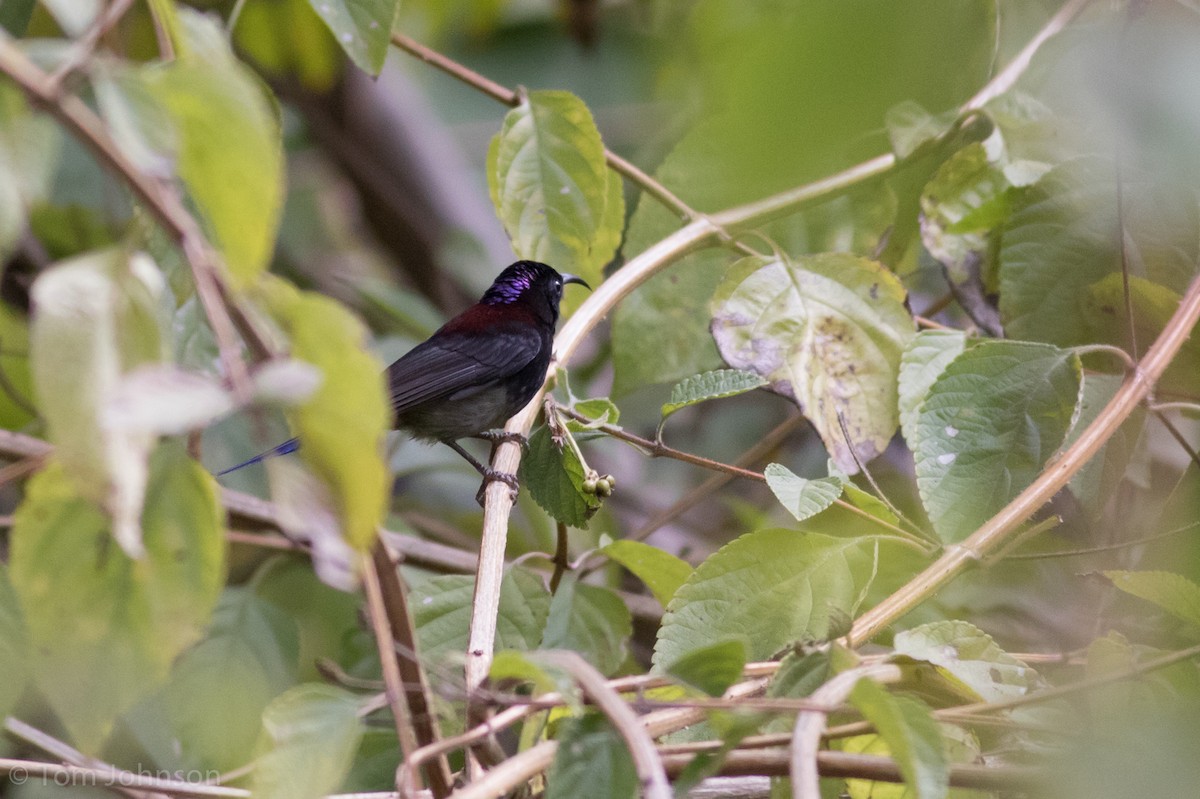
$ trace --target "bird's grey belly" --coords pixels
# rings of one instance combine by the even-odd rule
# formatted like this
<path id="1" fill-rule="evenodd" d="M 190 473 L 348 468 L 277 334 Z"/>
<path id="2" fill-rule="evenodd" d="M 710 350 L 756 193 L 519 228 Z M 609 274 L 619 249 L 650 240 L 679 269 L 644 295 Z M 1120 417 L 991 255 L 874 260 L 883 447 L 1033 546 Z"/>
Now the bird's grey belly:
<path id="1" fill-rule="evenodd" d="M 491 429 L 502 427 L 511 413 L 507 389 L 503 387 L 490 387 L 480 390 L 460 392 L 446 399 L 430 401 L 405 411 L 397 418 L 397 426 L 417 438 L 436 440 L 457 439 L 472 436 Z"/>

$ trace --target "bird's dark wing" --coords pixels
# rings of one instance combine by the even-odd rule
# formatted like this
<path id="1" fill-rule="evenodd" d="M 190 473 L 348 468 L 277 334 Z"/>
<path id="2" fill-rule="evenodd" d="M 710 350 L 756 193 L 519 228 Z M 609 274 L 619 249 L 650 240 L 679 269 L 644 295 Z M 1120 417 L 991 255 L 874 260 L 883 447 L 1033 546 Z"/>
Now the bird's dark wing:
<path id="1" fill-rule="evenodd" d="M 494 330 L 487 336 L 453 334 L 436 336 L 420 344 L 388 367 L 387 373 L 394 412 L 398 414 L 417 405 L 431 400 L 445 398 L 472 388 L 482 388 L 514 374 L 530 364 L 538 355 L 542 347 L 541 335 L 535 327 L 524 325 L 513 325 L 501 330 Z"/>

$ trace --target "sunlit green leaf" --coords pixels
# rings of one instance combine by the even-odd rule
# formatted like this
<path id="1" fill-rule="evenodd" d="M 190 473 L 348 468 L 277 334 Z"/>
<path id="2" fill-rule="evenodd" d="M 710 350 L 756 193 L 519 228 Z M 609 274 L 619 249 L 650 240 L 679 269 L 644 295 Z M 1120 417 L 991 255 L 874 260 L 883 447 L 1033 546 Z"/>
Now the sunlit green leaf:
<path id="1" fill-rule="evenodd" d="M 176 129 L 178 173 L 210 227 L 236 285 L 247 286 L 267 267 L 273 250 L 283 195 L 283 163 L 279 123 L 259 79 L 229 52 L 226 38 L 210 18 L 184 8 L 179 11 L 194 56 L 146 69 L 143 75 L 146 90 L 166 109 Z"/>
<path id="2" fill-rule="evenodd" d="M 302 444 L 299 452 L 304 461 L 329 488 L 344 539 L 357 550 L 365 550 L 373 540 L 387 501 L 388 477 L 381 450 L 384 435 L 391 423 L 391 413 L 386 401 L 380 364 L 365 349 L 366 331 L 361 323 L 335 301 L 312 292 L 301 292 L 278 280 L 262 285 L 268 309 L 291 340 L 291 356 L 319 368 L 323 380 L 313 395 L 288 415 Z"/>
<path id="3" fill-rule="evenodd" d="M 797 476 L 781 464 L 773 463 L 765 467 L 764 474 L 768 485 L 779 501 L 797 520 L 801 521 L 817 514 L 830 506 L 842 495 L 843 485 L 841 479 L 830 477 L 810 480 Z"/>
<path id="4" fill-rule="evenodd" d="M 502 130 L 493 141 L 488 160 L 488 182 L 500 218 L 512 240 L 514 250 L 520 257 L 541 261 L 582 277 L 595 288 L 602 280 L 601 268 L 613 255 L 623 220 L 608 210 L 611 186 L 605 163 L 603 144 L 589 110 L 578 97 L 563 91 L 535 91 L 506 115 Z"/>
<path id="5" fill-rule="evenodd" d="M 752 631 L 747 658 L 754 660 L 766 659 L 796 641 L 824 639 L 834 618 L 850 611 L 871 573 L 871 555 L 863 541 L 778 529 L 744 534 L 708 558 L 676 593 L 660 627 L 653 662 L 661 669 L 693 650 Z"/>
<path id="6" fill-rule="evenodd" d="M 310 0 L 312 7 L 328 26 L 337 41 L 358 67 L 372 75 L 378 75 L 386 58 L 393 24 L 400 6 L 400 0 Z"/>
<path id="7" fill-rule="evenodd" d="M 361 702 L 357 696 L 334 686 L 304 683 L 291 689 L 271 702 L 262 716 L 263 733 L 260 739 L 260 750 L 264 753 L 256 760 L 252 776 L 254 796 L 264 799 L 317 799 L 336 790 L 348 772 L 363 732 L 363 725 L 358 715 Z"/>
<path id="8" fill-rule="evenodd" d="M 0 715 L 6 715 L 23 693 L 29 674 L 29 656 L 26 631 L 17 596 L 8 578 L 8 568 L 0 563 L 0 672 L 6 676 L 0 683 Z"/>
<path id="9" fill-rule="evenodd" d="M 738 638 L 718 642 L 708 646 L 692 650 L 664 668 L 667 674 L 712 696 L 720 696 L 741 677 L 746 660 L 746 642 Z"/>
<path id="10" fill-rule="evenodd" d="M 613 542 L 597 551 L 623 566 L 644 582 L 664 608 L 668 605 L 674 594 L 692 573 L 692 567 L 684 561 L 656 547 L 635 540 L 624 539 Z"/>
<path id="11" fill-rule="evenodd" d="M 26 499 L 17 510 L 12 531 L 10 574 L 29 629 L 34 679 L 79 747 L 92 753 L 100 749 L 116 716 L 161 686 L 176 655 L 197 639 L 209 619 L 223 582 L 224 522 L 213 479 L 178 447 L 160 446 L 153 459 L 142 522 L 145 556 L 136 562 L 109 543 L 109 521 L 77 493 L 61 465 L 54 463 L 29 481 Z"/>
<path id="12" fill-rule="evenodd" d="M 625 659 L 629 639 L 632 633 L 632 622 L 629 610 L 618 596 L 609 589 L 579 583 L 569 573 L 560 583 L 551 602 L 540 649 L 565 649 L 577 652 L 604 674 L 609 675 L 615 672 Z"/>
<path id="13" fill-rule="evenodd" d="M 933 384 L 943 371 L 967 346 L 967 338 L 962 332 L 949 330 L 922 330 L 910 341 L 901 358 L 898 380 L 899 392 L 898 400 L 901 430 L 910 448 L 915 450 L 917 443 L 917 424 L 920 408 Z"/>
<path id="14" fill-rule="evenodd" d="M 695 404 L 709 400 L 735 396 L 766 385 L 767 381 L 762 376 L 755 373 L 733 369 L 723 369 L 703 373 L 686 378 L 673 387 L 668 402 L 663 404 L 661 411 L 664 420 L 677 411 Z"/>
<path id="15" fill-rule="evenodd" d="M 472 598 L 474 593 L 474 578 L 469 575 L 442 575 L 412 584 L 410 604 L 421 646 L 422 656 L 430 663 L 439 663 L 445 659 L 459 656 L 466 651 Z M 525 569 L 514 567 L 507 571 L 502 582 L 497 619 L 496 648 L 526 651 L 537 648 L 541 640 L 550 606 L 550 597 L 541 578 Z"/>
<path id="16" fill-rule="evenodd" d="M 933 664 L 945 675 L 966 686 L 983 701 L 1002 701 L 1026 694 L 1038 684 L 1037 673 L 1027 665 L 1003 651 L 990 636 L 970 623 L 963 621 L 941 621 L 927 624 L 896 634 L 894 644 L 896 653 Z"/>
<path id="17" fill-rule="evenodd" d="M 590 713 L 580 718 L 567 721 L 546 780 L 546 799 L 635 799 L 638 795 L 639 782 L 633 762 L 625 743 L 602 714 Z"/>
<path id="18" fill-rule="evenodd" d="M 946 796 L 949 785 L 949 772 L 941 734 L 926 705 L 913 698 L 892 695 L 872 680 L 866 679 L 859 681 L 850 694 L 850 701 L 876 729 L 886 742 L 892 756 L 916 799 L 941 799 Z"/>
<path id="19" fill-rule="evenodd" d="M 1048 345 L 1003 341 L 985 341 L 967 350 L 952 361 L 934 383 L 920 408 L 916 431 L 916 475 L 921 498 L 939 536 L 946 541 L 961 541 L 1030 484 L 1062 443 L 1072 423 L 1081 388 L 1081 367 L 1077 355 Z"/>
<path id="20" fill-rule="evenodd" d="M 802 257 L 793 263 L 786 259 L 745 258 L 732 268 L 713 298 L 713 334 L 726 361 L 736 368 L 753 370 L 770 380 L 772 389 L 796 401 L 811 422 L 839 467 L 850 474 L 859 470 L 856 461 L 869 462 L 886 448 L 898 425 L 897 406 L 897 377 L 901 353 L 914 334 L 914 325 L 905 304 L 906 291 L 896 276 L 875 262 L 842 252 Z"/>
<path id="21" fill-rule="evenodd" d="M 1177 618 L 1200 627 L 1200 586 L 1182 575 L 1165 571 L 1127 571 L 1111 570 L 1103 573 L 1118 589 L 1157 605 Z"/>

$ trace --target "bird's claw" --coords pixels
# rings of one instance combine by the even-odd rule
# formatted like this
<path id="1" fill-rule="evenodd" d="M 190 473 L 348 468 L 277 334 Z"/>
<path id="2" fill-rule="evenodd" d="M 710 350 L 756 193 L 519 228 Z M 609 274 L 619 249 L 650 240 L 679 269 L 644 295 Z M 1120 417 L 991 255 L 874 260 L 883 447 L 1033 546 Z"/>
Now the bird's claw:
<path id="1" fill-rule="evenodd" d="M 519 481 L 515 474 L 497 471 L 488 467 L 483 473 L 484 479 L 476 495 L 476 501 L 480 506 L 484 506 L 486 489 L 491 482 L 504 482 L 509 488 L 510 500 L 515 503 L 519 494 Z"/>
<path id="2" fill-rule="evenodd" d="M 490 442 L 496 444 L 507 442 L 518 443 L 524 451 L 528 449 L 528 438 L 521 433 L 502 430 L 490 430 L 479 433 L 479 438 Z"/>

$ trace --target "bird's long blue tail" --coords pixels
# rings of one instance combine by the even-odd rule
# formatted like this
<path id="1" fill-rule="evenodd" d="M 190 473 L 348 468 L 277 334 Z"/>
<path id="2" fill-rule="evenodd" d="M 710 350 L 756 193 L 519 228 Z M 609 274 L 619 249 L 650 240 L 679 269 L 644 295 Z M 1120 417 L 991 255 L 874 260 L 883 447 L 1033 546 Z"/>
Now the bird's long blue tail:
<path id="1" fill-rule="evenodd" d="M 300 446 L 299 438 L 293 438 L 282 443 L 243 462 L 219 472 L 216 476 L 222 476 L 241 469 L 247 466 L 264 461 L 269 458 L 288 454 L 296 452 Z"/>

